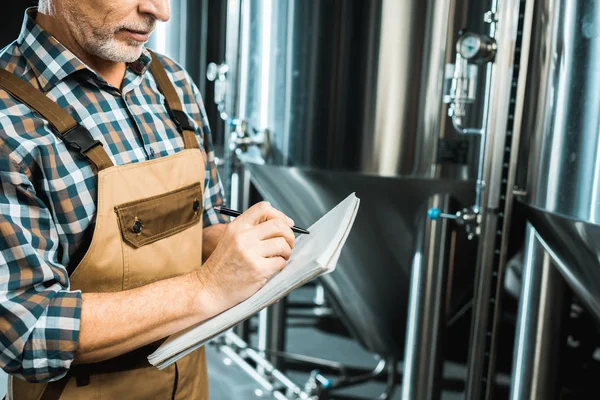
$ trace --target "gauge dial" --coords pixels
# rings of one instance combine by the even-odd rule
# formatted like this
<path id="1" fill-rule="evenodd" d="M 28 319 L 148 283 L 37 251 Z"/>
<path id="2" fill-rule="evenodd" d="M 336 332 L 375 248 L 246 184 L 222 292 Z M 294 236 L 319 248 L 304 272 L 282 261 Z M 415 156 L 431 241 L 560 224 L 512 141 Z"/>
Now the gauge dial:
<path id="1" fill-rule="evenodd" d="M 482 46 L 482 42 L 479 36 L 471 33 L 467 33 L 460 38 L 458 42 L 458 51 L 464 59 L 471 59 L 475 57 L 480 51 Z"/>
<path id="2" fill-rule="evenodd" d="M 496 44 L 493 38 L 486 35 L 480 35 L 467 32 L 460 37 L 457 43 L 457 52 L 465 59 L 478 62 L 485 62 L 490 61 L 494 57 L 496 50 Z"/>

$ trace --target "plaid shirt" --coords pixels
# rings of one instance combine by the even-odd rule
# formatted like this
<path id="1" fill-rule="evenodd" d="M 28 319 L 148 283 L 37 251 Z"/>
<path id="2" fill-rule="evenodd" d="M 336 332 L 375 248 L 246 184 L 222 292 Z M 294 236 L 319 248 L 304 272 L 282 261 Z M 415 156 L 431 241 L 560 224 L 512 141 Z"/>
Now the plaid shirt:
<path id="1" fill-rule="evenodd" d="M 68 370 L 76 352 L 80 325 L 81 292 L 70 290 L 66 267 L 74 253 L 82 244 L 95 219 L 97 190 L 95 176 L 87 160 L 68 150 L 52 131 L 44 119 L 0 89 L 0 365 L 6 372 L 33 382 L 39 382 L 60 379 Z M 112 87 L 35 22 L 35 8 L 27 11 L 19 39 L 0 52 L 0 66 L 29 82 L 66 110 L 102 144 L 115 165 L 140 162 L 173 154 L 183 149 L 182 137 L 168 114 L 154 78 L 147 70 L 151 58 L 146 51 L 138 61 L 128 66 L 121 91 Z M 199 91 L 187 73 L 173 61 L 165 57 L 160 57 L 196 130 L 200 145 L 208 144 L 203 222 L 205 226 L 228 222 L 212 208 L 222 203 L 222 189 L 217 173 L 207 119 Z M 198 124 L 202 124 L 205 142 Z"/>

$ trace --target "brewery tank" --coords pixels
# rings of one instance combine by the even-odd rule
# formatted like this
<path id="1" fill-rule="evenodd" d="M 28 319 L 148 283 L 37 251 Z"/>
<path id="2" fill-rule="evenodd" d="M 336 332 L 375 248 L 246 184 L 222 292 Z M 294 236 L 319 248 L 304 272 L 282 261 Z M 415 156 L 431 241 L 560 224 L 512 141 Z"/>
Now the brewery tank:
<path id="1" fill-rule="evenodd" d="M 600 320 L 600 3 L 593 0 L 536 0 L 533 20 L 531 49 L 524 112 L 523 132 L 530 132 L 529 142 L 524 143 L 520 157 L 520 175 L 518 185 L 525 193 L 520 200 L 528 206 L 533 224 L 560 271 L 589 309 Z"/>
<path id="2" fill-rule="evenodd" d="M 410 0 L 228 0 L 226 63 L 230 85 L 227 95 L 226 114 L 247 122 L 257 131 L 268 129 L 272 137 L 273 152 L 269 161 L 273 164 L 353 171 L 384 176 L 409 176 L 426 178 L 449 177 L 472 180 L 476 173 L 479 137 L 457 135 L 447 115 L 447 109 L 442 100 L 446 64 L 454 62 L 456 40 L 459 31 L 464 28 L 476 32 L 488 32 L 482 16 L 490 7 L 490 1 Z M 470 126 L 481 126 L 481 101 L 470 110 Z M 483 73 L 481 73 L 478 97 L 483 98 Z"/>
<path id="3" fill-rule="evenodd" d="M 439 193 L 454 193 L 448 188 L 470 187 L 474 198 L 480 136 L 456 133 L 444 101 L 447 65 L 455 62 L 457 39 L 461 30 L 488 35 L 491 24 L 484 19 L 493 1 L 443 0 L 228 0 L 226 63 L 213 67 L 212 78 L 221 89 L 222 117 L 234 126 L 231 143 L 241 144 L 233 150 L 246 166 L 224 174 L 230 181 L 232 207 L 244 209 L 249 205 L 250 181 L 260 194 L 298 222 L 307 226 L 336 203 L 353 190 L 364 200 L 362 209 L 387 209 L 386 215 L 376 220 L 359 218 L 335 272 L 320 279 L 333 303 L 344 306 L 338 313 L 349 329 L 373 353 L 401 358 L 405 343 L 404 336 L 407 323 L 409 290 L 414 261 L 428 263 L 417 237 L 427 216 L 428 196 Z M 468 255 L 452 273 L 461 288 L 453 297 L 452 313 L 463 306 L 471 292 L 475 251 L 471 248 L 454 254 Z M 462 122 L 464 128 L 483 127 L 485 68 L 481 67 L 475 98 Z M 260 159 L 244 152 L 254 130 L 259 138 L 268 130 L 272 150 L 264 162 L 271 165 L 260 165 Z M 465 195 L 455 207 L 461 209 L 476 203 L 472 197 Z M 464 246 L 466 234 L 461 230 L 459 245 Z M 392 191 L 406 194 L 405 198 L 391 196 Z M 372 321 L 361 317 L 366 313 L 373 315 Z M 258 161 L 258 166 L 247 162 L 249 158 Z M 324 185 L 334 177 L 337 184 Z M 381 263 L 368 254 L 382 257 Z"/>

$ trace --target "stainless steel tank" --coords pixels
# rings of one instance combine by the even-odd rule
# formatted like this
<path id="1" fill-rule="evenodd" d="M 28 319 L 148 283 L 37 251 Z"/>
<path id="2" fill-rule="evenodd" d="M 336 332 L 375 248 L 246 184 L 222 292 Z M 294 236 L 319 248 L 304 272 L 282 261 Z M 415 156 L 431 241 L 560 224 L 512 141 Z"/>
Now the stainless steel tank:
<path id="1" fill-rule="evenodd" d="M 225 4 L 218 0 L 169 0 L 171 19 L 165 23 L 158 23 L 147 44 L 148 47 L 173 59 L 184 67 L 199 88 L 205 99 L 213 98 L 212 86 L 207 86 L 206 71 L 208 60 L 223 57 L 225 40 L 223 32 L 225 23 Z M 222 143 L 222 137 L 221 127 L 217 118 L 214 104 L 210 101 L 205 101 L 206 112 L 211 123 L 211 128 L 214 142 Z"/>
<path id="2" fill-rule="evenodd" d="M 537 0 L 535 6 L 527 90 L 526 94 L 523 132 L 530 132 L 530 141 L 521 156 L 520 164 L 528 174 L 521 177 L 520 185 L 528 194 L 521 199 L 529 206 L 533 224 L 563 275 L 592 312 L 600 319 L 600 3 L 594 0 Z"/>
<path id="3" fill-rule="evenodd" d="M 195 57 L 199 57 L 205 46 L 194 45 L 190 46 L 188 45 L 194 42 L 194 37 L 200 36 L 202 23 L 205 17 L 200 19 L 194 27 L 190 22 L 188 16 L 193 6 L 189 0 L 171 0 L 169 4 L 170 6 L 171 18 L 165 23 L 158 23 L 154 31 L 147 44 L 148 47 L 175 60 L 182 65 L 187 66 L 189 60 Z M 196 33 L 196 35 L 189 35 L 190 31 Z"/>
<path id="4" fill-rule="evenodd" d="M 470 259 L 437 268 L 448 257 L 440 251 L 432 251 L 437 235 L 428 234 L 427 242 L 413 239 L 428 229 L 426 209 L 430 194 L 452 194 L 459 185 L 474 188 L 480 136 L 457 134 L 443 102 L 447 64 L 455 62 L 457 36 L 462 29 L 487 35 L 496 19 L 492 0 L 228 0 L 226 65 L 213 65 L 209 74 L 214 81 L 222 115 L 236 128 L 225 154 L 225 166 L 232 164 L 230 186 L 232 208 L 246 209 L 250 181 L 264 197 L 300 221 L 298 209 L 308 209 L 313 217 L 327 210 L 325 199 L 336 199 L 356 190 L 366 210 L 386 209 L 412 223 L 400 231 L 387 214 L 375 230 L 386 235 L 373 235 L 374 225 L 357 231 L 354 241 L 342 255 L 339 269 L 321 280 L 335 304 L 339 304 L 347 326 L 371 352 L 401 358 L 404 348 L 421 350 L 406 354 L 405 371 L 413 398 L 426 398 L 429 384 L 436 381 L 443 357 L 437 342 L 444 334 L 444 309 L 443 283 L 421 290 L 422 285 L 411 285 L 411 310 L 427 310 L 423 313 L 409 312 L 409 282 L 429 282 L 432 269 L 442 278 L 445 266 L 457 266 L 452 275 L 464 274 L 457 291 L 470 296 L 475 252 L 460 244 L 450 252 Z M 247 148 L 253 148 L 252 130 L 270 133 L 273 151 L 265 164 L 241 168 L 237 160 L 248 161 Z M 485 74 L 482 67 L 476 102 L 468 105 L 468 117 L 460 121 L 464 128 L 485 127 Z M 259 328 L 258 347 L 277 349 L 279 340 L 269 341 L 269 329 Z M 355 254 L 394 255 L 373 267 L 368 260 Z M 381 325 L 365 322 L 364 315 L 377 315 Z M 259 317 L 259 326 L 268 326 L 268 311 Z M 465 200 L 453 211 L 471 205 Z M 376 329 L 381 335 L 368 335 L 369 329 Z M 463 129 L 475 133 L 486 129 Z M 412 185 L 418 181 L 426 191 Z M 353 296 L 356 302 L 349 302 L 346 296 Z M 392 316 L 383 314 L 380 310 L 388 310 Z"/>
<path id="5" fill-rule="evenodd" d="M 325 169 L 340 169 L 387 176 L 435 177 L 441 175 L 438 151 L 440 137 L 451 142 L 475 143 L 467 159 L 455 163 L 460 166 L 452 176 L 465 179 L 474 177 L 474 170 L 464 166 L 476 164 L 478 138 L 458 136 L 447 120 L 445 106 L 442 102 L 445 64 L 454 61 L 454 45 L 459 29 L 483 30 L 483 14 L 489 7 L 490 1 L 406 0 L 228 0 L 228 33 L 226 62 L 229 67 L 229 79 L 233 80 L 228 95 L 227 114 L 246 121 L 257 130 L 268 129 L 273 134 L 274 156 L 273 163 L 281 165 L 308 166 Z"/>

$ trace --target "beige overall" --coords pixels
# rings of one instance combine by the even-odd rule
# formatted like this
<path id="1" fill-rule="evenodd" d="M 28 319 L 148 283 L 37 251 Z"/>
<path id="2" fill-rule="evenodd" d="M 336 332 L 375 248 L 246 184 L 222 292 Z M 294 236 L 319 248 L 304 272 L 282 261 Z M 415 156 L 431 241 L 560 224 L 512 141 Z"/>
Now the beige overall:
<path id="1" fill-rule="evenodd" d="M 185 149 L 173 155 L 135 164 L 114 166 L 101 146 L 94 142 L 85 129 L 80 129 L 75 120 L 36 89 L 8 72 L 0 70 L 0 86 L 48 120 L 63 140 L 79 150 L 97 169 L 98 196 L 96 221 L 91 246 L 70 277 L 71 289 L 85 292 L 113 292 L 131 289 L 153 282 L 189 272 L 201 267 L 203 198 L 206 157 L 187 121 L 183 121 L 182 105 L 159 60 L 154 55 L 150 70 L 157 81 L 184 139 Z M 8 397 L 15 400 L 135 399 L 195 399 L 208 400 L 208 383 L 205 354 L 202 348 L 163 370 L 158 369 L 148 363 L 146 358 L 159 343 L 155 343 L 119 357 L 95 364 L 73 365 L 67 378 L 48 384 L 31 384 L 19 379 L 10 379 Z"/>

